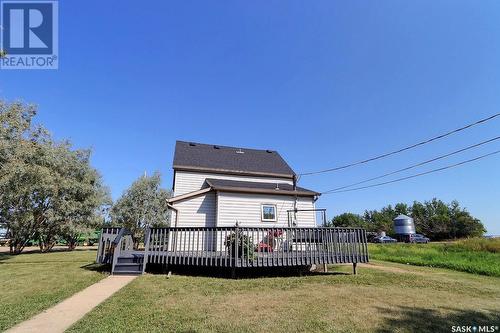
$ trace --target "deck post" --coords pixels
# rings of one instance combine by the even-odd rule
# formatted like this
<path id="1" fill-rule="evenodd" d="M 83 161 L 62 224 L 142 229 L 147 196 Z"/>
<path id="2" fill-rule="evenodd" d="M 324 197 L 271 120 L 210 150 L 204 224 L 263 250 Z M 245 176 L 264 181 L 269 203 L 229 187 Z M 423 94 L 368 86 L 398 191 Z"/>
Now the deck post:
<path id="1" fill-rule="evenodd" d="M 145 247 L 143 261 L 142 274 L 144 274 L 147 266 L 150 248 L 150 244 L 151 228 L 148 227 L 146 230 L 145 243 Z"/>
<path id="2" fill-rule="evenodd" d="M 240 237 L 240 233 L 239 226 L 238 222 L 236 222 L 235 229 L 235 234 L 234 249 L 234 253 L 233 251 L 234 257 L 233 268 L 235 271 L 235 267 L 239 267 L 238 264 L 238 259 L 240 255 L 243 259 L 242 253 L 239 253 Z"/>
<path id="3" fill-rule="evenodd" d="M 356 275 L 357 273 L 357 263 L 353 263 L 353 274 Z"/>

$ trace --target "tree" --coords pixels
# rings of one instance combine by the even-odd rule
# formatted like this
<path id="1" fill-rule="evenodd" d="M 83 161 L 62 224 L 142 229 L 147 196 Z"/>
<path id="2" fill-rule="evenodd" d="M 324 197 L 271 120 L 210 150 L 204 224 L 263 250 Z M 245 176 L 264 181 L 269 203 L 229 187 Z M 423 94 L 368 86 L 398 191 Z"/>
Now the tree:
<path id="1" fill-rule="evenodd" d="M 26 105 L 22 103 L 6 103 L 0 100 L 0 222 L 6 223 L 10 236 L 11 253 L 19 254 L 31 239 L 37 239 L 43 252 L 51 249 L 67 223 L 71 222 L 80 226 L 95 218 L 99 209 L 106 200 L 107 192 L 97 171 L 90 166 L 90 152 L 86 150 L 72 150 L 70 142 L 54 142 L 49 132 L 41 126 L 33 126 L 32 121 L 37 109 L 32 105 Z"/>
<path id="2" fill-rule="evenodd" d="M 366 225 L 365 221 L 362 216 L 358 215 L 359 214 L 347 213 L 343 213 L 332 218 L 332 220 L 327 223 L 327 226 L 332 227 L 366 227 Z"/>
<path id="3" fill-rule="evenodd" d="M 393 234 L 393 220 L 397 215 L 396 211 L 392 208 L 391 204 L 386 207 L 384 207 L 379 211 L 375 210 L 371 211 L 365 211 L 364 218 L 368 225 L 368 230 L 375 232 L 385 232 L 389 234 Z"/>
<path id="4" fill-rule="evenodd" d="M 475 237 L 483 235 L 486 231 L 479 219 L 475 218 L 465 209 L 461 207 L 457 201 L 453 201 L 449 204 L 435 198 L 423 203 L 416 201 L 410 206 L 403 203 L 396 204 L 394 208 L 390 205 L 383 207 L 380 211 L 376 210 L 367 210 L 362 217 L 356 214 L 346 213 L 334 217 L 330 223 L 331 226 L 348 227 L 364 227 L 367 231 L 374 232 L 385 232 L 389 234 L 394 234 L 393 221 L 398 214 L 403 214 L 411 216 L 414 220 L 416 232 L 421 233 L 427 236 L 432 240 L 437 240 L 468 237 Z"/>
<path id="5" fill-rule="evenodd" d="M 59 184 L 59 194 L 54 202 L 54 210 L 53 219 L 55 226 L 55 232 L 47 232 L 42 228 L 39 235 L 46 237 L 55 236 L 64 239 L 70 249 L 74 249 L 78 238 L 81 234 L 90 232 L 102 225 L 108 208 L 111 202 L 107 188 L 103 186 L 101 178 L 98 172 L 90 166 L 90 151 L 86 150 L 71 151 L 67 149 L 62 149 L 57 155 L 60 161 L 59 166 L 60 179 Z"/>
<path id="6" fill-rule="evenodd" d="M 407 204 L 403 203 L 399 203 L 395 205 L 394 209 L 396 216 L 399 215 L 403 214 L 404 215 L 409 215 L 409 208 Z"/>
<path id="7" fill-rule="evenodd" d="M 146 227 L 153 227 L 168 226 L 170 222 L 170 215 L 167 204 L 167 199 L 171 197 L 171 192 L 167 190 L 160 188 L 161 178 L 160 173 L 156 172 L 150 177 L 145 175 L 137 179 L 114 204 L 111 210 L 111 220 L 113 224 L 128 228 L 133 233 L 134 245 L 137 248 L 139 242 L 144 236 L 144 231 Z"/>
<path id="8" fill-rule="evenodd" d="M 448 204 L 435 198 L 429 201 L 423 203 L 414 202 L 411 208 L 412 216 L 414 219 L 417 232 L 424 233 L 432 239 L 437 240 L 457 238 L 481 236 L 486 231 L 483 224 L 477 219 L 471 216 L 469 212 L 465 209 L 460 207 L 460 204 L 455 200 Z"/>

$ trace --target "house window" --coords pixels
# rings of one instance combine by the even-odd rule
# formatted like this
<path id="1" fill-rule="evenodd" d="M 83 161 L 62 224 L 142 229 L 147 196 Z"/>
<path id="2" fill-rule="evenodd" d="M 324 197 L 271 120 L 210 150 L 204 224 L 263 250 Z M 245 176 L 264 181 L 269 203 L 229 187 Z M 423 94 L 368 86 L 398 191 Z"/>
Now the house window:
<path id="1" fill-rule="evenodd" d="M 261 217 L 262 221 L 267 222 L 275 222 L 277 221 L 276 210 L 276 205 L 270 204 L 263 204 L 261 208 L 262 212 Z"/>

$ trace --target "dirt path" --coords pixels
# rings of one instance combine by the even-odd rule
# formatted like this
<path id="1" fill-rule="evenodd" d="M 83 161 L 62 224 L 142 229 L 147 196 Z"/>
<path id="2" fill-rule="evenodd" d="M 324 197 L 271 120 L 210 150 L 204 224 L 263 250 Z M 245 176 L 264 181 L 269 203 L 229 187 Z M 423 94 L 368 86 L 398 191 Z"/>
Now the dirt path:
<path id="1" fill-rule="evenodd" d="M 110 276 L 94 284 L 28 320 L 21 323 L 6 331 L 7 333 L 37 332 L 41 333 L 48 332 L 56 333 L 63 332 L 73 324 L 98 305 L 137 277 L 135 276 Z"/>
<path id="2" fill-rule="evenodd" d="M 362 267 L 376 269 L 389 272 L 398 273 L 410 273 L 415 274 L 415 271 L 406 270 L 398 267 L 388 266 L 381 265 L 374 263 L 368 263 L 366 264 L 359 264 L 359 267 Z"/>
<path id="3" fill-rule="evenodd" d="M 363 264 L 359 264 L 359 267 L 363 267 L 368 268 L 375 269 L 388 272 L 395 273 L 411 274 L 423 276 L 428 276 L 431 274 L 438 274 L 442 275 L 444 273 L 440 272 L 422 272 L 415 269 L 418 266 L 409 266 L 407 270 L 405 267 L 400 267 L 390 266 L 382 264 L 370 262 L 370 263 Z M 397 264 L 400 265 L 405 265 L 403 264 Z"/>

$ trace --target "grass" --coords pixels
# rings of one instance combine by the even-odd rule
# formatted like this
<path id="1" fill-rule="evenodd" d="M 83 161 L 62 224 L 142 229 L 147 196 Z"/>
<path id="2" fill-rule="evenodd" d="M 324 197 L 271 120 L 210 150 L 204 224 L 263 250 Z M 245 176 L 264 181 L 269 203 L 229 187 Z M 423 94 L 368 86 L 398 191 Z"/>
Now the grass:
<path id="1" fill-rule="evenodd" d="M 82 267 L 91 264 L 95 259 L 95 251 L 78 250 L 71 252 L 58 252 L 42 254 L 32 253 L 13 256 L 0 252 L 0 332 L 20 322 L 29 318 L 107 276 L 95 270 L 93 266 Z"/>
<path id="2" fill-rule="evenodd" d="M 349 274 L 351 267 L 337 267 L 333 273 L 311 275 L 300 277 L 280 277 L 236 280 L 198 276 L 174 275 L 169 279 L 164 275 L 149 274 L 141 276 L 91 312 L 71 328 L 69 332 L 119 332 L 123 331 L 146 332 L 302 332 L 380 332 L 451 331 L 451 325 L 498 325 L 500 321 L 500 278 L 475 275 L 447 270 L 376 262 L 360 267 L 356 276 Z"/>
<path id="3" fill-rule="evenodd" d="M 471 239 L 466 239 L 447 244 L 449 250 L 463 250 L 485 252 L 496 253 L 500 253 L 500 238 L 492 238 L 488 239 L 484 238 L 469 238 Z"/>
<path id="4" fill-rule="evenodd" d="M 415 265 L 447 268 L 460 271 L 478 274 L 500 277 L 500 253 L 498 250 L 500 247 L 500 240 L 476 239 L 472 239 L 449 243 L 419 244 L 369 244 L 369 251 L 371 258 L 375 259 Z"/>

